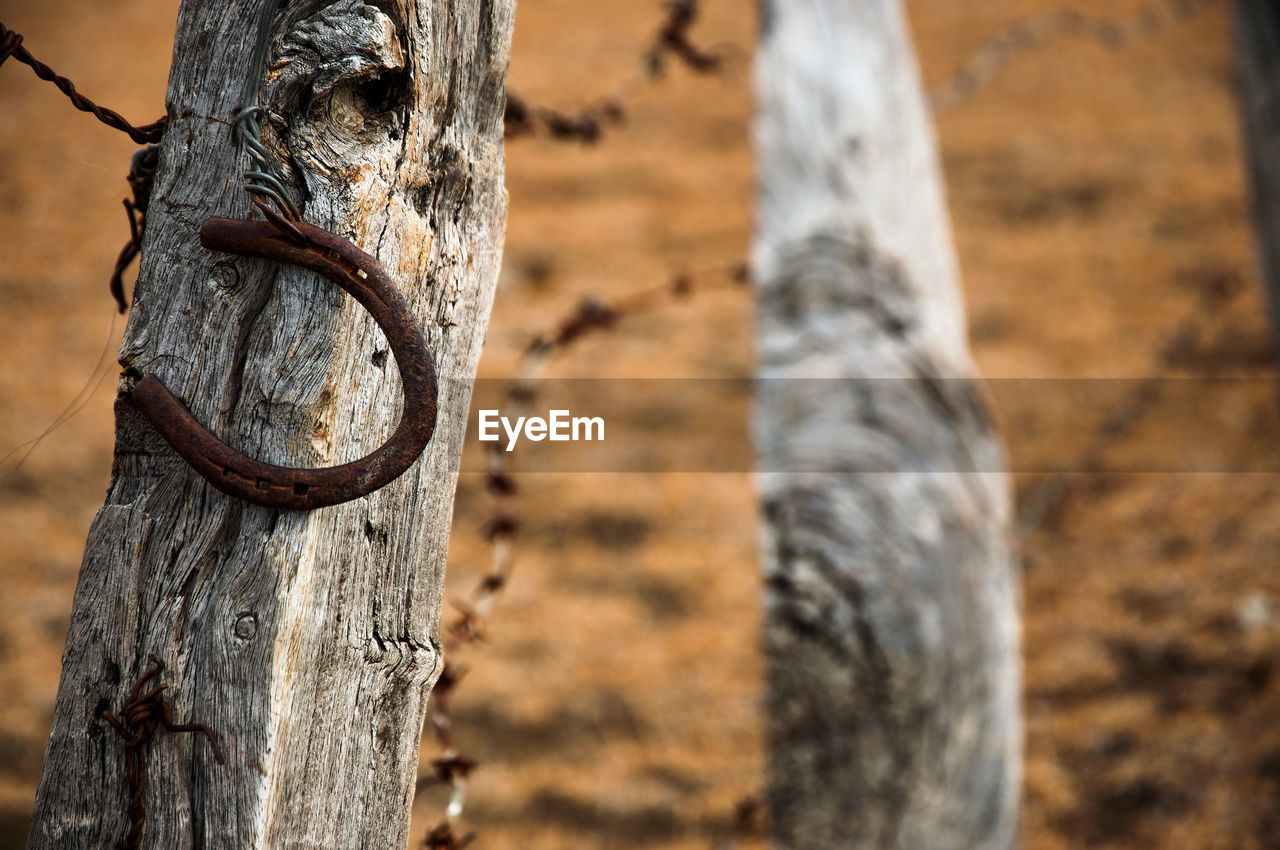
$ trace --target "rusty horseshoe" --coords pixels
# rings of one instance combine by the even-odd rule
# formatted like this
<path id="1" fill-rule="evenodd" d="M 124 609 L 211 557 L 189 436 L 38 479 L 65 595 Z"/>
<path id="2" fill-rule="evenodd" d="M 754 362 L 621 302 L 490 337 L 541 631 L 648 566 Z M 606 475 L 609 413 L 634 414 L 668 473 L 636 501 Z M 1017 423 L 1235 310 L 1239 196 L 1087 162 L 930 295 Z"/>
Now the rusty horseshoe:
<path id="1" fill-rule="evenodd" d="M 380 447 L 359 460 L 333 467 L 308 469 L 277 466 L 255 460 L 231 448 L 203 427 L 158 378 L 148 373 L 135 383 L 130 395 L 138 410 L 187 463 L 217 489 L 250 503 L 278 509 L 311 510 L 360 498 L 395 480 L 415 462 L 432 437 L 437 414 L 437 384 L 434 365 L 423 334 L 397 286 L 374 259 L 346 239 L 300 220 L 286 222 L 273 214 L 271 222 L 210 217 L 201 228 L 200 243 L 207 249 L 289 263 L 321 274 L 351 295 L 371 314 L 387 338 L 401 377 L 405 397 L 400 420 L 392 436 Z"/>

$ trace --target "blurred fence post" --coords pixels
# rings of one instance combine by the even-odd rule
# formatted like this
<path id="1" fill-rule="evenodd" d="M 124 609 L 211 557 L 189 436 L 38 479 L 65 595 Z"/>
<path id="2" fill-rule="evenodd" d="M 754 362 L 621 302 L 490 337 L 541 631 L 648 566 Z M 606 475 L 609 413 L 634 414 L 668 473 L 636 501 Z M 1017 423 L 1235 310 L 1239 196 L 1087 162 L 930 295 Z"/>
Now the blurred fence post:
<path id="1" fill-rule="evenodd" d="M 758 212 L 755 257 L 758 293 L 758 395 L 754 418 L 762 518 L 762 561 L 766 584 L 768 802 L 776 846 L 806 850 L 1008 848 L 1016 843 L 1022 747 L 1017 579 L 1009 541 L 1010 479 L 970 359 L 935 142 L 899 0 L 762 0 L 757 83 Z"/>
<path id="2" fill-rule="evenodd" d="M 1249 167 L 1250 187 L 1258 260 L 1269 307 L 1272 336 L 1280 352 L 1280 7 L 1272 0 L 1234 0 L 1233 11 L 1244 140 Z"/>
<path id="3" fill-rule="evenodd" d="M 310 222 L 347 237 L 376 258 L 401 287 L 428 338 L 440 378 L 439 419 L 427 452 L 401 479 L 361 500 L 310 512 L 272 510 L 242 503 L 210 487 L 159 438 L 124 395 L 117 402 L 114 471 L 105 502 L 90 529 L 74 602 L 55 712 L 29 842 L 31 848 L 118 847 L 143 813 L 142 848 L 405 848 L 426 699 L 441 667 L 438 632 L 447 536 L 471 386 L 495 288 L 505 224 L 501 112 L 514 8 L 513 0 L 340 0 L 326 4 L 285 2 L 273 21 L 260 102 L 266 109 L 264 138 Z M 245 453 L 279 465 L 326 466 L 355 459 L 382 443 L 398 417 L 400 384 L 385 338 L 365 312 L 328 282 L 297 267 L 206 251 L 197 236 L 206 217 L 249 214 L 239 175 L 248 164 L 231 131 L 245 88 L 262 0 L 184 1 L 179 14 L 165 130 L 132 312 L 120 353 L 125 387 L 143 373 L 157 374 L 210 429 Z M 125 742 L 104 718 L 121 712 L 154 655 L 167 666 L 141 690 L 163 684 L 174 724 L 205 724 L 219 736 L 227 763 L 219 765 L 202 736 L 157 732 L 143 747 L 145 791 L 131 804 Z"/>

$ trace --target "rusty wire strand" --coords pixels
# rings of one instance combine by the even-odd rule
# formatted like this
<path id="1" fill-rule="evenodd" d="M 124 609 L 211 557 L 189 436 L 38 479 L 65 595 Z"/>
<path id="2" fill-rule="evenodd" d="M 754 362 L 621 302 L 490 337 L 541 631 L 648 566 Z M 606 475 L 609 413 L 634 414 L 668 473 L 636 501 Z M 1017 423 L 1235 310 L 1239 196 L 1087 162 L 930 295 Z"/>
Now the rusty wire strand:
<path id="1" fill-rule="evenodd" d="M 51 82 L 67 96 L 76 109 L 92 114 L 108 126 L 126 133 L 138 144 L 153 144 L 160 140 L 167 120 L 167 116 L 145 125 L 135 126 L 117 112 L 98 105 L 77 91 L 72 81 L 59 75 L 48 66 L 36 59 L 22 44 L 23 37 L 0 22 L 0 66 L 9 56 L 29 66 L 40 79 Z"/>
<path id="2" fill-rule="evenodd" d="M 429 832 L 421 846 L 422 850 L 462 850 L 473 842 L 476 837 L 476 832 L 470 832 L 460 836 L 456 833 L 451 822 L 445 821 L 439 824 Z"/>
<path id="3" fill-rule="evenodd" d="M 119 314 L 124 314 L 129 306 L 124 291 L 123 275 L 135 258 L 140 255 L 154 178 L 158 165 L 160 147 L 156 144 L 148 144 L 133 154 L 128 180 L 133 199 L 125 199 L 123 203 L 128 217 L 130 239 L 120 251 L 109 281 L 109 291 L 116 302 Z"/>
<path id="4" fill-rule="evenodd" d="M 617 85 L 611 93 L 575 111 L 564 111 L 530 102 L 514 91 L 507 90 L 504 111 L 504 135 L 507 140 L 545 132 L 551 139 L 591 144 L 598 142 L 607 127 L 621 124 L 626 116 L 626 104 L 643 86 L 664 76 L 667 56 L 674 57 L 692 71 L 701 74 L 719 73 L 724 69 L 731 54 L 729 48 L 705 49 L 698 47 L 690 37 L 690 30 L 699 15 L 698 0 L 672 0 L 667 4 L 667 13 L 634 73 Z"/>
<path id="5" fill-rule="evenodd" d="M 123 274 L 141 250 L 147 208 L 150 198 L 152 181 L 158 164 L 159 143 L 167 122 L 167 116 L 140 127 L 133 125 L 114 110 L 99 106 L 77 91 L 72 81 L 55 73 L 50 67 L 35 59 L 22 44 L 22 35 L 0 23 L 0 66 L 11 56 L 31 67 L 39 78 L 54 83 L 70 100 L 75 108 L 92 114 L 105 124 L 129 135 L 132 140 L 145 146 L 134 154 L 128 179 L 133 197 L 124 201 L 130 229 L 130 239 L 120 251 L 109 282 L 109 290 L 121 315 L 126 311 L 128 305 L 124 295 Z"/>
<path id="6" fill-rule="evenodd" d="M 129 817 L 130 827 L 123 846 L 131 850 L 140 846 L 145 828 L 147 776 L 146 767 L 146 748 L 156 732 L 162 728 L 173 733 L 199 733 L 205 736 L 219 765 L 226 763 L 216 733 L 205 724 L 175 724 L 163 693 L 169 686 L 165 684 L 158 685 L 143 693 L 147 683 L 159 676 L 165 668 L 164 662 L 155 655 L 150 655 L 153 667 L 137 679 L 130 692 L 128 702 L 120 712 L 119 718 L 105 710 L 101 715 L 125 741 L 126 778 L 130 789 Z"/>
<path id="7" fill-rule="evenodd" d="M 1238 275 L 1223 275 L 1213 280 L 1201 291 L 1192 308 L 1163 339 L 1153 359 L 1155 376 L 1138 381 L 1095 427 L 1089 439 L 1070 467 L 1070 473 L 1058 472 L 1042 478 L 1021 501 L 1016 519 L 1016 531 L 1019 539 L 1024 539 L 1044 523 L 1061 512 L 1071 495 L 1072 476 L 1081 473 L 1100 473 L 1109 451 L 1139 425 L 1160 399 L 1162 381 L 1180 353 L 1195 345 L 1220 318 L 1245 289 L 1243 281 Z"/>
<path id="8" fill-rule="evenodd" d="M 449 599 L 458 614 L 446 628 L 445 667 L 431 695 L 430 721 L 442 755 L 431 762 L 433 774 L 418 782 L 418 791 L 441 783 L 451 789 L 445 817 L 422 846 L 444 850 L 463 847 L 474 835 L 458 839 L 451 826 L 463 813 L 467 779 L 480 763 L 460 753 L 453 738 L 449 703 L 466 670 L 457 663 L 460 648 L 486 639 L 488 619 L 503 588 L 508 584 L 515 562 L 514 540 L 521 524 L 514 506 L 518 488 L 509 466 L 509 452 L 487 445 L 486 489 L 492 500 L 492 512 L 482 531 L 491 548 L 490 567 L 466 600 Z M 741 287 L 749 280 L 746 264 L 736 264 L 677 274 L 664 284 L 643 289 L 611 301 L 589 296 L 582 298 L 551 332 L 535 335 L 521 353 L 516 377 L 506 395 L 506 407 L 521 412 L 538 397 L 536 383 L 553 358 L 589 334 L 610 329 L 623 319 L 702 292 Z M 464 843 L 447 844 L 449 837 Z"/>
<path id="9" fill-rule="evenodd" d="M 715 287 L 707 284 L 698 287 L 697 281 L 704 278 L 728 283 L 729 287 L 740 287 L 748 281 L 748 269 L 743 263 L 677 274 L 664 284 L 643 289 L 611 301 L 592 296 L 583 297 L 557 325 L 554 331 L 535 335 L 521 353 L 517 377 L 507 391 L 505 409 L 514 409 L 519 416 L 537 397 L 537 382 L 554 356 L 565 352 L 576 342 L 590 333 L 611 329 L 620 320 Z M 512 506 L 519 489 L 509 466 L 510 454 L 496 443 L 485 446 L 488 457 L 486 486 L 493 503 L 493 512 L 483 528 L 484 537 L 493 547 L 492 567 L 476 586 L 468 602 L 450 601 L 461 612 L 449 627 L 450 637 L 465 643 L 484 639 L 484 620 L 491 611 L 496 595 L 506 586 L 513 562 L 512 543 L 520 527 L 520 521 Z"/>
<path id="10" fill-rule="evenodd" d="M 1067 8 L 1023 18 L 1006 27 L 979 47 L 954 73 L 928 90 L 927 100 L 934 114 L 943 114 L 973 98 L 1015 59 L 1060 38 L 1073 37 L 1093 41 L 1109 49 L 1118 50 L 1153 36 L 1215 4 L 1219 0 L 1158 0 L 1129 18 L 1117 21 L 1095 16 Z"/>
<path id="11" fill-rule="evenodd" d="M 503 452 L 489 451 L 486 487 L 493 501 L 493 512 L 482 531 L 491 548 L 491 567 L 466 601 L 450 599 L 458 615 L 447 628 L 446 665 L 431 697 L 431 724 L 442 755 L 431 762 L 433 774 L 418 783 L 418 791 L 435 784 L 446 784 L 450 791 L 444 819 L 427 837 L 422 847 L 434 850 L 457 850 L 471 842 L 475 833 L 459 837 L 453 825 L 464 809 L 467 779 L 479 762 L 460 754 L 454 742 L 449 711 L 450 697 L 465 671 L 457 665 L 457 646 L 485 640 L 487 621 L 496 599 L 508 582 L 514 563 L 513 541 L 520 525 L 513 506 L 517 488 Z M 673 0 L 667 4 L 668 13 L 644 55 L 637 71 L 607 96 L 573 114 L 530 103 L 509 89 L 504 110 L 504 135 L 508 140 L 544 131 L 552 138 L 589 144 L 598 141 L 607 125 L 622 123 L 626 102 L 642 85 L 663 75 L 666 55 L 673 56 L 698 73 L 718 72 L 727 59 L 725 53 L 698 49 L 688 34 L 698 14 L 697 0 Z M 660 304 L 666 297 L 690 295 L 693 290 L 693 275 L 683 274 L 664 286 L 647 289 L 612 303 L 592 298 L 583 299 L 552 334 L 537 335 L 522 353 L 518 376 L 507 395 L 508 406 L 523 407 L 537 395 L 533 384 L 549 358 L 589 332 L 612 327 L 619 318 Z M 730 279 L 744 283 L 747 269 L 739 263 L 727 271 Z"/>
<path id="12" fill-rule="evenodd" d="M 719 70 L 726 60 L 725 52 L 700 48 L 692 40 L 689 33 L 698 16 L 698 0 L 670 0 L 666 3 L 668 14 L 657 34 L 654 43 L 646 57 L 646 66 L 652 76 L 662 74 L 665 57 L 672 54 L 692 70 L 704 73 Z"/>
<path id="13" fill-rule="evenodd" d="M 49 424 L 39 434 L 20 443 L 0 458 L 0 469 L 16 455 L 21 452 L 11 469 L 0 478 L 0 485 L 8 485 L 17 477 L 28 459 L 45 438 L 80 413 L 89 403 L 97 389 L 113 370 L 112 343 L 116 330 L 117 314 L 113 313 L 97 360 L 90 375 L 76 395 Z"/>

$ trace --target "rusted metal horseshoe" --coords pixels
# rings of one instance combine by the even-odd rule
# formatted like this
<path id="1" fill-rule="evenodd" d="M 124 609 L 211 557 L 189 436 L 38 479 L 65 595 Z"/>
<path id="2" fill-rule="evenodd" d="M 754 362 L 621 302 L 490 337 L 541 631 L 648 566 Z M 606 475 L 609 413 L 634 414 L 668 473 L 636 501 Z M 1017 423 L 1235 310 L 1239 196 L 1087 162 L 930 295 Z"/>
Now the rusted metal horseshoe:
<path id="1" fill-rule="evenodd" d="M 434 366 L 425 339 L 399 289 L 374 259 L 346 239 L 304 222 L 264 222 L 214 217 L 207 220 L 200 231 L 201 244 L 208 249 L 290 263 L 321 274 L 350 294 L 370 313 L 386 335 L 403 381 L 404 407 L 394 434 L 379 448 L 359 460 L 334 467 L 307 469 L 269 465 L 236 451 L 203 427 L 156 376 L 146 374 L 135 384 L 130 394 L 134 404 L 166 441 L 215 488 L 248 502 L 278 509 L 309 510 L 357 499 L 388 484 L 412 466 L 432 437 L 437 413 L 437 384 Z"/>

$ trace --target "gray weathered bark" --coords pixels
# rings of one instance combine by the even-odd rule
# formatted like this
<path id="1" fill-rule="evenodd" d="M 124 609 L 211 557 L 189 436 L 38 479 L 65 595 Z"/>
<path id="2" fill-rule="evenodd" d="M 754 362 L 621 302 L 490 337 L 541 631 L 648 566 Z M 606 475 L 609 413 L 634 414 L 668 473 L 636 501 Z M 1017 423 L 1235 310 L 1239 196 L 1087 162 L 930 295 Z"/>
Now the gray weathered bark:
<path id="1" fill-rule="evenodd" d="M 1260 269 L 1267 296 L 1273 337 L 1280 339 L 1280 7 L 1272 0 L 1235 0 L 1233 16 L 1238 57 L 1239 87 Z"/>
<path id="2" fill-rule="evenodd" d="M 117 402 L 117 440 L 111 485 L 90 532 L 75 599 L 56 708 L 29 847 L 115 847 L 129 826 L 123 743 L 99 716 L 117 710 L 153 652 L 169 665 L 162 678 L 177 722 L 205 722 L 220 734 L 228 763 L 218 767 L 203 739 L 159 733 L 149 744 L 145 847 L 404 848 L 425 702 L 442 663 L 437 636 L 448 526 L 469 397 L 496 281 L 505 217 L 501 119 L 513 0 L 411 0 L 291 2 L 275 19 L 260 102 L 270 110 L 266 139 L 286 168 L 309 221 L 353 239 L 399 280 L 432 346 L 441 381 L 440 413 L 434 438 L 422 459 L 393 485 L 355 502 L 308 513 L 275 511 L 240 503 L 205 484 L 161 441 L 125 398 Z M 399 379 L 382 334 L 355 302 L 332 285 L 296 268 L 208 252 L 198 245 L 198 227 L 208 215 L 246 216 L 248 206 L 238 175 L 246 164 L 231 136 L 231 120 L 243 95 L 260 0 L 184 0 L 179 17 L 163 146 L 133 310 L 121 351 L 125 385 L 142 373 L 155 373 L 216 433 L 244 452 L 277 464 L 324 466 L 355 459 L 382 443 L 399 415 Z"/>
<path id="3" fill-rule="evenodd" d="M 759 205 L 757 240 L 759 388 L 755 413 L 766 595 L 768 798 L 776 846 L 820 850 L 1007 848 L 1016 842 L 1021 763 L 1020 676 L 1017 592 L 1008 537 L 1009 481 L 967 350 L 962 306 L 934 142 L 899 0 L 764 0 L 757 62 Z"/>

